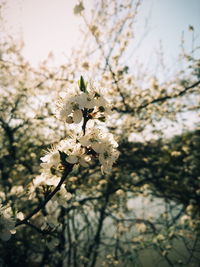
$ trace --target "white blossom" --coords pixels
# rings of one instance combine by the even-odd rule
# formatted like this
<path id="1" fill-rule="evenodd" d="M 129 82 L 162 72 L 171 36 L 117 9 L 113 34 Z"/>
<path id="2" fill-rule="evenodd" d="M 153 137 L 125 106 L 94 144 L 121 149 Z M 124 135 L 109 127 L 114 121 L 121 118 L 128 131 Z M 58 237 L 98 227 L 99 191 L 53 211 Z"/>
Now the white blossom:
<path id="1" fill-rule="evenodd" d="M 73 123 L 77 124 L 81 122 L 83 118 L 83 110 L 86 109 L 91 112 L 90 113 L 90 117 L 94 119 L 104 120 L 104 118 L 112 113 L 111 110 L 110 106 L 107 100 L 98 92 L 92 89 L 91 89 L 86 92 L 82 92 L 80 93 L 74 92 L 70 94 L 66 94 L 61 97 L 57 103 L 56 117 L 60 120 L 70 124 Z"/>
<path id="2" fill-rule="evenodd" d="M 93 149 L 98 155 L 99 153 L 99 160 L 102 166 L 101 168 L 102 172 L 108 173 L 111 171 L 113 163 L 118 159 L 119 153 L 115 148 L 118 146 L 116 141 L 114 139 L 112 134 L 108 133 L 103 133 L 98 129 L 91 129 L 87 134 L 79 138 L 80 143 L 84 146 Z"/>
<path id="3" fill-rule="evenodd" d="M 66 96 L 63 98 L 62 96 L 57 103 L 56 117 L 60 120 L 64 121 L 68 123 L 80 123 L 80 122 L 82 119 L 82 114 L 81 110 L 84 108 L 85 98 L 83 95 L 83 94 L 72 93 L 67 96 Z M 78 114 L 77 112 L 78 110 Z"/>
<path id="4" fill-rule="evenodd" d="M 86 150 L 76 139 L 68 138 L 69 139 L 61 140 L 58 145 L 51 150 L 48 151 L 48 152 L 45 156 L 41 158 L 42 161 L 41 166 L 43 169 L 41 176 L 39 176 L 35 182 L 36 183 L 42 183 L 46 180 L 47 182 L 52 181 L 54 185 L 54 181 L 52 178 L 57 175 L 57 171 L 59 175 L 60 170 L 63 168 L 59 152 L 64 152 L 64 153 L 66 157 L 65 159 L 66 163 L 73 164 L 79 164 L 84 167 L 88 167 L 92 157 L 86 154 Z"/>
<path id="5" fill-rule="evenodd" d="M 60 94 L 60 99 L 57 103 L 56 117 L 61 120 L 67 123 L 73 123 L 77 124 L 84 120 L 83 127 L 83 134 L 75 134 L 70 138 L 62 140 L 51 150 L 43 157 L 41 158 L 42 162 L 43 173 L 38 181 L 42 182 L 46 179 L 50 183 L 54 182 L 54 177 L 59 177 L 63 168 L 66 168 L 67 164 L 72 164 L 74 168 L 79 165 L 86 168 L 90 166 L 90 164 L 94 159 L 98 158 L 101 165 L 102 173 L 109 173 L 118 157 L 119 153 L 116 149 L 118 145 L 114 139 L 112 134 L 103 132 L 99 129 L 94 127 L 89 129 L 84 123 L 94 119 L 104 121 L 105 117 L 111 113 L 111 109 L 109 104 L 105 97 L 97 90 L 93 87 L 85 88 L 87 87 L 82 78 L 81 82 L 84 83 L 80 87 L 80 92 L 76 91 L 70 93 Z M 46 177 L 48 176 L 52 179 Z"/>

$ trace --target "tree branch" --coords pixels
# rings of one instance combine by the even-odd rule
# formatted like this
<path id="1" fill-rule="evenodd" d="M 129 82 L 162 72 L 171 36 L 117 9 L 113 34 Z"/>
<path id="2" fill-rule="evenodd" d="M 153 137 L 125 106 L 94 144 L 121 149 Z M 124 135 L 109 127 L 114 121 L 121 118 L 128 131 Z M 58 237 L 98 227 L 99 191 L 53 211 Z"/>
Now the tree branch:
<path id="1" fill-rule="evenodd" d="M 176 94 L 172 95 L 168 95 L 154 99 L 149 102 L 144 103 L 137 107 L 133 108 L 126 106 L 126 110 L 115 107 L 113 109 L 120 113 L 128 114 L 140 111 L 141 110 L 152 104 L 161 103 L 165 101 L 170 99 L 177 98 L 184 95 L 185 94 L 191 89 L 192 89 L 200 85 L 200 80 L 188 87 L 185 87 L 183 90 Z"/>
<path id="2" fill-rule="evenodd" d="M 73 165 L 69 166 L 67 166 L 69 167 L 65 169 L 59 183 L 58 184 L 55 188 L 46 198 L 43 202 L 39 204 L 37 208 L 36 208 L 27 216 L 26 217 L 26 218 L 22 220 L 17 222 L 15 226 L 17 227 L 18 226 L 24 224 L 26 224 L 29 219 L 31 218 L 42 209 L 45 207 L 45 206 L 60 189 L 61 186 L 64 182 L 69 173 L 71 172 Z"/>
<path id="3" fill-rule="evenodd" d="M 153 104 L 166 101 L 166 100 L 176 98 L 185 94 L 186 92 L 187 94 L 187 91 L 193 88 L 194 88 L 200 84 L 200 80 L 190 86 L 185 88 L 181 91 L 178 93 L 174 95 L 168 95 L 155 99 L 154 99 L 151 101 L 147 103 L 140 105 L 142 106 L 137 107 L 137 109 L 135 110 L 139 111 L 139 110 L 144 108 L 151 104 Z"/>

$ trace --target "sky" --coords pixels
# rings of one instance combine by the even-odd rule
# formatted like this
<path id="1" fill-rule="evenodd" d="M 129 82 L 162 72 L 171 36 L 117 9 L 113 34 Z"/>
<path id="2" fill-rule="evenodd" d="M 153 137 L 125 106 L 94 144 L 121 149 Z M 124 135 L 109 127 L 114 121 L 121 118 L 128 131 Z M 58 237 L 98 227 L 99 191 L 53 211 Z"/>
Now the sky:
<path id="1" fill-rule="evenodd" d="M 55 54 L 56 63 L 61 64 L 64 62 L 65 55 L 69 55 L 72 47 L 77 45 L 80 32 L 79 31 L 80 18 L 73 16 L 73 8 L 76 2 L 73 0 L 6 0 L 7 8 L 5 14 L 7 29 L 12 35 L 23 39 L 25 46 L 23 52 L 25 58 L 31 62 L 31 64 L 36 66 L 40 61 L 44 60 L 51 51 Z M 184 34 L 186 49 L 192 49 L 192 32 L 188 30 L 189 25 L 193 26 L 195 30 L 194 32 L 195 44 L 200 46 L 200 0 L 143 0 L 138 16 L 135 28 L 135 32 L 136 39 L 133 44 L 129 49 L 127 56 L 133 62 L 138 59 L 147 65 L 156 64 L 155 59 L 155 55 L 161 46 L 165 55 L 166 63 L 173 64 L 180 49 L 181 38 Z"/>
<path id="2" fill-rule="evenodd" d="M 76 43 L 79 33 L 79 19 L 73 15 L 74 0 L 61 0 L 7 0 L 7 8 L 5 14 L 6 19 L 7 31 L 17 38 L 22 38 L 25 44 L 23 52 L 24 56 L 34 65 L 36 65 L 47 57 L 51 51 L 55 54 L 58 63 L 62 62 L 63 55 L 70 52 L 69 51 Z"/>
<path id="3" fill-rule="evenodd" d="M 144 0 L 140 10 L 136 29 L 138 36 L 144 36 L 143 42 L 139 42 L 139 46 L 136 44 L 137 52 L 138 56 L 142 59 L 143 62 L 151 64 L 156 51 L 158 51 L 161 46 L 165 56 L 166 63 L 170 63 L 174 64 L 177 59 L 177 54 L 179 53 L 181 44 L 181 39 L 184 38 L 185 44 L 186 49 L 191 50 L 192 46 L 193 33 L 196 47 L 200 45 L 200 0 Z M 189 27 L 190 25 L 194 27 L 194 32 L 189 31 Z"/>

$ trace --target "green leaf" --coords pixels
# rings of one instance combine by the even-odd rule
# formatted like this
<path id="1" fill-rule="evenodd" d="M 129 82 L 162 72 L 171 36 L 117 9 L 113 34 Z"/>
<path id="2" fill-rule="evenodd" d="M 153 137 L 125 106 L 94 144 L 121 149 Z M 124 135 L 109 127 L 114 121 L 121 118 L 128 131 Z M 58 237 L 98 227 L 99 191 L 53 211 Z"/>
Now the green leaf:
<path id="1" fill-rule="evenodd" d="M 83 80 L 85 79 L 81 76 L 79 81 L 78 82 L 79 87 L 82 92 L 86 92 L 87 90 L 86 91 L 87 83 Z"/>

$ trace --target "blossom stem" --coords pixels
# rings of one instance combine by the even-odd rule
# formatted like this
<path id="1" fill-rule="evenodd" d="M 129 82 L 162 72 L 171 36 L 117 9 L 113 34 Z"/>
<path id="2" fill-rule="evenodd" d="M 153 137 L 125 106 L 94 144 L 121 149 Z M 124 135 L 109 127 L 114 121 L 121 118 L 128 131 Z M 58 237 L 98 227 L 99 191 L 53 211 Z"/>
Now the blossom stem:
<path id="1" fill-rule="evenodd" d="M 89 118 L 87 109 L 84 109 L 83 112 L 83 123 L 82 127 L 83 135 L 85 135 L 86 131 L 86 127 L 88 120 L 89 122 L 90 116 Z"/>

